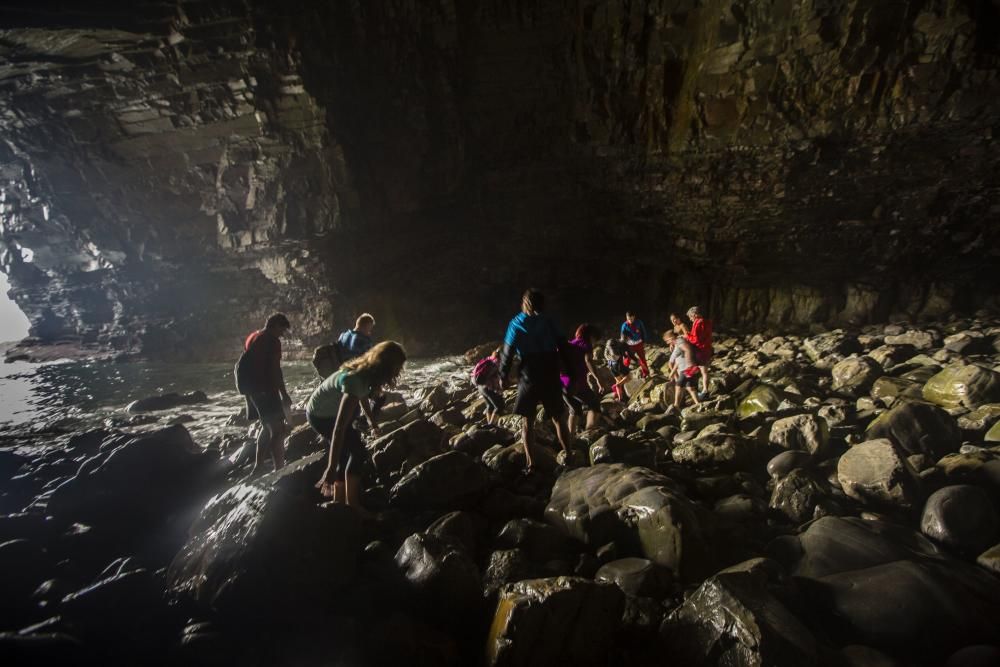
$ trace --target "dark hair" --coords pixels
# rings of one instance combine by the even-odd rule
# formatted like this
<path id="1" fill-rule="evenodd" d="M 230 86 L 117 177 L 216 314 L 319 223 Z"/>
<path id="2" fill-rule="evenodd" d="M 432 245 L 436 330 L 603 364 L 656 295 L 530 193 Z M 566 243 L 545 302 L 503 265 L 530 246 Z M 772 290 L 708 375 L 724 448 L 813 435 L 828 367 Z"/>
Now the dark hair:
<path id="1" fill-rule="evenodd" d="M 595 326 L 588 323 L 585 323 L 578 326 L 575 332 L 575 337 L 586 340 L 593 338 L 600 338 L 601 334 L 600 330 Z"/>
<path id="2" fill-rule="evenodd" d="M 375 319 L 371 314 L 367 313 L 363 313 L 356 319 L 355 328 L 359 328 L 367 324 L 375 325 Z"/>
<path id="3" fill-rule="evenodd" d="M 637 315 L 636 314 L 634 310 L 627 310 L 626 313 L 626 317 L 633 316 Z"/>
<path id="4" fill-rule="evenodd" d="M 290 328 L 290 323 L 286 315 L 279 313 L 274 313 L 268 317 L 265 324 L 265 328 L 269 329 L 278 326 L 286 328 Z"/>
<path id="5" fill-rule="evenodd" d="M 544 309 L 545 303 L 545 299 L 543 293 L 538 288 L 529 288 L 524 293 L 522 298 L 530 310 L 540 312 Z"/>

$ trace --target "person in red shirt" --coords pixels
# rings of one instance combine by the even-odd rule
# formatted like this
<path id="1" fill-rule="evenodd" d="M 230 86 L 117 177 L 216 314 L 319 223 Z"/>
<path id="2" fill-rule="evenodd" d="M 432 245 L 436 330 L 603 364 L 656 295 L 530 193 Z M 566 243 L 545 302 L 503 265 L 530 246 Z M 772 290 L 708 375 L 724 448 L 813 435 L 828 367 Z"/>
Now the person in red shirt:
<path id="1" fill-rule="evenodd" d="M 257 439 L 256 459 L 251 475 L 261 467 L 263 459 L 269 450 L 276 470 L 284 466 L 284 438 L 287 433 L 285 413 L 291 405 L 291 400 L 286 388 L 280 363 L 282 354 L 280 338 L 290 329 L 289 319 L 283 314 L 277 313 L 269 316 L 263 329 L 253 332 L 246 338 L 244 348 L 246 354 L 252 357 L 248 381 L 250 390 L 246 392 L 247 416 L 251 421 L 260 420 L 262 427 Z"/>
<path id="2" fill-rule="evenodd" d="M 712 327 L 711 322 L 703 317 L 698 306 L 692 306 L 686 313 L 692 324 L 686 339 L 695 347 L 696 361 L 700 368 L 702 383 L 702 391 L 699 397 L 703 401 L 708 396 L 708 373 L 707 368 L 713 356 L 712 341 Z"/>

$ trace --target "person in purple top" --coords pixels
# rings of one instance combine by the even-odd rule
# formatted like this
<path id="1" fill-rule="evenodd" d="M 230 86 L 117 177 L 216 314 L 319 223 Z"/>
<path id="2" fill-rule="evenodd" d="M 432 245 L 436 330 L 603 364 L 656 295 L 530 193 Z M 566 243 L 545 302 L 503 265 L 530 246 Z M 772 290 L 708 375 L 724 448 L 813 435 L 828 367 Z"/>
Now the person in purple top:
<path id="1" fill-rule="evenodd" d="M 562 384 L 566 388 L 565 401 L 570 409 L 568 424 L 570 433 L 575 433 L 579 415 L 587 412 L 586 429 L 595 428 L 601 413 L 601 396 L 606 392 L 593 366 L 592 353 L 600 334 L 597 328 L 589 324 L 581 324 L 576 330 L 574 339 L 568 342 L 567 357 L 572 366 L 572 375 L 564 370 L 561 376 Z M 588 381 L 592 376 L 597 384 L 598 390 L 595 394 Z"/>

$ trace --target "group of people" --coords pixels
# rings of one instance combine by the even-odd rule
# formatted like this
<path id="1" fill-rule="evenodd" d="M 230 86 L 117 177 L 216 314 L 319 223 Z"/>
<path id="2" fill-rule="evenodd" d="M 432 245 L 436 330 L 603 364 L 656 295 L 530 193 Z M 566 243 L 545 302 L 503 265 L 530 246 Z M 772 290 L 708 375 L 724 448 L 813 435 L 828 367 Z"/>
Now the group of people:
<path id="1" fill-rule="evenodd" d="M 625 385 L 636 366 L 644 379 L 651 374 L 644 354 L 649 331 L 633 312 L 628 312 L 617 337 L 606 341 L 603 358 L 615 381 L 606 388 L 595 367 L 594 353 L 602 334 L 593 324 L 579 324 L 572 339 L 568 341 L 545 313 L 544 293 L 533 288 L 523 293 L 520 312 L 509 322 L 502 346 L 476 364 L 471 377 L 486 402 L 485 420 L 492 425 L 506 408 L 502 393 L 516 358 L 520 360 L 514 413 L 521 417 L 521 435 L 528 472 L 534 465 L 534 424 L 539 403 L 553 423 L 560 446 L 569 456 L 570 439 L 586 413 L 586 428 L 596 427 L 602 418 L 601 401 L 609 389 L 619 401 L 628 401 Z M 333 347 L 331 372 L 311 394 L 306 403 L 306 420 L 328 445 L 327 466 L 317 484 L 322 494 L 366 513 L 360 502 L 361 466 L 367 455 L 356 424 L 363 412 L 373 433 L 378 436 L 377 417 L 385 389 L 395 386 L 406 360 L 406 351 L 394 340 L 373 344 L 374 317 L 366 313 L 358 317 L 353 328 L 341 333 Z M 292 326 L 285 314 L 277 313 L 268 318 L 263 328 L 248 335 L 235 370 L 237 388 L 246 398 L 248 419 L 262 422 L 256 443 L 255 472 L 269 452 L 276 470 L 284 466 L 284 445 L 291 402 L 281 370 L 281 339 Z M 711 325 L 696 306 L 688 310 L 691 328 L 677 315 L 671 315 L 672 326 L 662 337 L 671 350 L 667 374 L 676 384 L 673 407 L 680 409 L 685 389 L 697 404 L 708 392 L 707 366 L 712 356 Z M 695 390 L 700 377 L 701 393 Z"/>
<path id="2" fill-rule="evenodd" d="M 560 446 L 569 455 L 569 441 L 585 412 L 587 429 L 596 426 L 602 417 L 601 398 L 607 392 L 594 366 L 593 352 L 602 334 L 591 324 L 579 324 L 572 340 L 567 341 L 544 311 L 544 295 L 538 289 L 529 289 L 522 295 L 521 310 L 509 323 L 502 346 L 476 364 L 471 376 L 486 404 L 486 422 L 493 423 L 504 410 L 502 391 L 515 358 L 521 359 L 513 413 L 521 417 L 521 434 L 528 471 L 533 468 L 534 424 L 539 403 L 553 423 Z M 679 410 L 683 405 L 683 390 L 687 391 L 696 405 L 708 395 L 708 368 L 712 355 L 711 324 L 696 306 L 688 309 L 691 328 L 676 314 L 671 316 L 672 327 L 664 333 L 663 340 L 671 349 L 667 376 L 676 382 L 672 409 Z M 628 402 L 625 386 L 636 365 L 644 379 L 650 375 L 645 353 L 648 330 L 634 312 L 628 312 L 616 338 L 610 338 L 605 345 L 604 360 L 614 379 L 610 389 L 618 401 Z M 699 376 L 702 384 L 700 393 L 696 389 Z"/>

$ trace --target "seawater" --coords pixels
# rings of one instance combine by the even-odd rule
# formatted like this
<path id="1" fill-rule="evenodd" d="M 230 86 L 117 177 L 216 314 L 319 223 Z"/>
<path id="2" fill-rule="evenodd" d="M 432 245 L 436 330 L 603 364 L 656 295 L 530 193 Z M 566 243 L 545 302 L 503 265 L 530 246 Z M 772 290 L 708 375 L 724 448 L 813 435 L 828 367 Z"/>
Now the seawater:
<path id="1" fill-rule="evenodd" d="M 209 403 L 181 407 L 166 414 L 188 414 L 195 418 L 192 429 L 207 428 L 237 412 L 243 405 L 243 398 L 234 390 L 233 363 L 174 364 L 136 361 L 68 361 L 39 364 L 19 361 L 0 365 L 0 431 L 13 432 L 62 424 L 71 428 L 97 425 L 110 418 L 126 416 L 124 409 L 132 400 L 170 392 L 185 393 L 197 390 L 205 391 L 209 398 Z M 408 361 L 397 388 L 409 402 L 418 389 L 443 382 L 453 389 L 468 376 L 469 368 L 462 357 L 414 358 Z M 304 401 L 321 380 L 309 362 L 291 361 L 282 365 L 288 391 L 296 403 Z"/>

